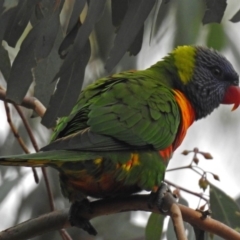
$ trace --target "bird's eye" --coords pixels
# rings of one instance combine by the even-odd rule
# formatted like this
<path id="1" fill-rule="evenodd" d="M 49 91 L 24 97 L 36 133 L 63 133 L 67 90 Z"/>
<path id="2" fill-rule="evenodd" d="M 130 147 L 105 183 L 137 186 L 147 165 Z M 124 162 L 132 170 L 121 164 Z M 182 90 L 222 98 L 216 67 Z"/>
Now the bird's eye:
<path id="1" fill-rule="evenodd" d="M 221 77 L 222 75 L 222 70 L 218 67 L 213 67 L 211 70 L 212 74 L 217 77 Z"/>

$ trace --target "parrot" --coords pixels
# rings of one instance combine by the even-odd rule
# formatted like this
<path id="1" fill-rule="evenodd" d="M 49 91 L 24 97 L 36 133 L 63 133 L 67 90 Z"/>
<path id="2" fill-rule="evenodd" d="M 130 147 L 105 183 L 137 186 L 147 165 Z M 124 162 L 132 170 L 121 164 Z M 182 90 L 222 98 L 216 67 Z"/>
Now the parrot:
<path id="1" fill-rule="evenodd" d="M 59 171 L 60 185 L 63 194 L 72 204 L 69 215 L 74 215 L 78 204 L 84 202 L 88 197 L 99 198 L 107 198 L 130 195 L 144 190 L 156 193 L 164 180 L 164 176 L 168 163 L 176 149 L 180 146 L 186 135 L 188 129 L 194 122 L 207 116 L 222 104 L 233 104 L 233 111 L 240 105 L 239 76 L 229 61 L 216 50 L 201 46 L 189 45 L 177 47 L 155 64 L 144 70 L 131 70 L 118 73 L 99 79 L 82 90 L 76 104 L 69 115 L 59 119 L 52 135 L 50 143 L 41 149 L 40 152 L 31 154 L 0 157 L 0 164 L 33 167 L 53 167 Z M 82 227 L 91 234 L 95 235 L 97 231 L 88 223 L 81 224 L 82 218 L 79 222 L 70 216 L 71 224 Z"/>

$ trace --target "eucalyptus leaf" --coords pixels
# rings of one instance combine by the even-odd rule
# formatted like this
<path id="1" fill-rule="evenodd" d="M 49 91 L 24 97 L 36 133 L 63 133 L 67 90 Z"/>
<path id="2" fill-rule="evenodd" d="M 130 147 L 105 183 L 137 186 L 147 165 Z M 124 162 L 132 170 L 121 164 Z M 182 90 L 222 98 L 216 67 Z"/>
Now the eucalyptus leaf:
<path id="1" fill-rule="evenodd" d="M 68 115 L 75 104 L 80 94 L 84 78 L 85 70 L 87 64 L 89 60 L 91 52 L 89 40 L 86 45 L 78 55 L 77 59 L 73 62 L 70 68 L 66 69 L 64 73 L 61 75 L 57 85 L 57 88 L 50 100 L 48 108 L 45 114 L 42 119 L 42 124 L 47 127 L 51 127 L 55 126 L 57 118 Z"/>
<path id="2" fill-rule="evenodd" d="M 115 38 L 114 45 L 111 51 L 105 67 L 109 73 L 110 72 L 113 71 L 112 70 L 120 60 L 131 45 L 139 32 L 141 29 L 145 21 L 153 7 L 156 1 L 157 0 L 150 0 L 146 1 L 142 0 L 132 0 L 129 2 L 129 6 L 126 14 Z"/>
<path id="3" fill-rule="evenodd" d="M 206 8 L 204 16 L 201 23 L 206 24 L 215 22 L 216 23 L 220 23 L 222 19 L 222 18 L 227 6 L 227 0 L 220 0 L 216 1 L 210 0 L 206 0 Z"/>
<path id="4" fill-rule="evenodd" d="M 7 98 L 17 103 L 21 103 L 29 88 L 33 80 L 32 69 L 36 67 L 38 61 L 48 56 L 54 44 L 58 31 L 60 24 L 59 17 L 59 13 L 61 9 L 61 6 L 59 6 L 55 10 L 54 5 L 52 11 L 46 18 L 44 18 L 35 25 L 29 33 L 23 42 L 20 50 L 13 63 L 8 83 L 7 94 Z M 21 88 L 18 86 L 21 85 Z"/>
<path id="5" fill-rule="evenodd" d="M 93 29 L 97 21 L 99 21 L 99 20 L 103 13 L 105 6 L 106 0 L 100 0 L 96 1 L 90 1 L 88 12 L 86 17 L 81 27 L 78 32 L 75 40 L 73 45 L 71 49 L 67 55 L 58 73 L 56 74 L 55 79 L 57 79 L 65 74 L 65 72 L 72 68 L 72 66 L 74 62 L 76 63 L 79 56 L 83 50 L 87 45 L 88 40 L 89 36 Z"/>
<path id="6" fill-rule="evenodd" d="M 215 186 L 211 184 L 210 187 L 210 205 L 212 213 L 212 218 L 216 219 L 223 223 L 224 223 L 232 228 L 236 229 L 240 229 L 240 209 L 236 202 L 234 200 L 221 190 Z"/>
<path id="7" fill-rule="evenodd" d="M 5 10 L 6 11 L 7 11 L 12 8 L 16 7 L 19 3 L 20 0 L 1 0 L 2 3 L 3 1 L 3 6 Z"/>
<path id="8" fill-rule="evenodd" d="M 79 22 L 79 18 L 82 11 L 86 3 L 86 0 L 77 0 L 79 1 L 75 1 L 73 8 L 73 9 L 69 22 L 67 32 L 67 34 L 71 31 L 74 26 L 75 26 L 76 22 Z"/>
<path id="9" fill-rule="evenodd" d="M 35 86 L 34 91 L 34 95 L 37 99 L 41 101 L 41 103 L 47 107 L 48 106 L 51 95 L 53 94 L 56 83 L 52 81 L 56 73 L 59 69 L 62 63 L 62 61 L 59 56 L 58 51 L 58 49 L 63 39 L 63 34 L 60 28 L 56 39 L 56 40 L 52 49 L 48 57 L 39 62 L 38 62 L 37 66 L 34 70 L 34 77 L 36 85 Z"/>
<path id="10" fill-rule="evenodd" d="M 0 41 L 4 40 L 3 39 L 3 35 L 4 37 L 5 32 L 7 29 L 9 22 L 12 22 L 18 9 L 18 5 L 14 5 L 8 9 L 4 7 L 4 4 L 3 7 L 0 8 L 1 12 L 0 19 Z"/>
<path id="11" fill-rule="evenodd" d="M 7 50 L 5 50 L 3 46 L 0 46 L 0 71 L 1 71 L 3 76 L 6 81 L 7 81 L 10 73 L 11 67 L 11 65 L 9 57 Z"/>
<path id="12" fill-rule="evenodd" d="M 177 10 L 175 20 L 175 25 L 176 29 L 174 37 L 174 46 L 193 44 L 195 44 L 199 35 L 199 33 L 201 29 L 202 7 L 203 4 L 202 1 L 198 1 L 180 0 L 182 1 L 177 1 L 175 2 L 176 6 L 175 6 Z"/>
<path id="13" fill-rule="evenodd" d="M 122 21 L 123 20 L 128 8 L 129 1 L 127 0 L 120 0 L 122 1 L 116 0 L 112 0 L 111 2 L 112 18 L 112 22 L 113 26 L 117 28 L 121 25 Z"/>
<path id="14" fill-rule="evenodd" d="M 14 15 L 13 21 L 8 21 L 7 30 L 4 35 L 4 40 L 6 40 L 7 41 L 9 46 L 14 47 L 15 47 L 17 42 L 21 36 L 29 21 L 33 10 L 37 1 L 38 0 L 24 0 L 19 2 L 17 10 Z"/>
<path id="15" fill-rule="evenodd" d="M 234 16 L 229 20 L 234 23 L 235 23 L 240 21 L 240 10 L 238 10 Z"/>
<path id="16" fill-rule="evenodd" d="M 222 50 L 226 43 L 226 33 L 225 33 L 223 25 L 218 24 L 214 23 L 213 24 L 209 24 L 209 30 L 207 38 L 207 46 L 210 47 L 211 47 L 217 50 Z"/>
<path id="17" fill-rule="evenodd" d="M 154 213 L 152 213 L 149 218 L 148 221 L 145 231 L 145 239 L 148 240 L 160 240 L 161 238 L 162 233 L 163 229 L 163 225 L 165 218 L 165 216 L 159 213 L 160 214 Z"/>

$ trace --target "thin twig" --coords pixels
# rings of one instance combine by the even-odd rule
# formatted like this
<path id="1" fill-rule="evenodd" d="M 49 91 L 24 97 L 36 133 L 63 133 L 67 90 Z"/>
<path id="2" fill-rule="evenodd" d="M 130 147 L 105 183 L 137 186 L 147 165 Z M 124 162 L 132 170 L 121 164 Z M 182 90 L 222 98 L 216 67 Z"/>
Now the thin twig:
<path id="1" fill-rule="evenodd" d="M 202 173 L 198 172 L 194 167 L 196 166 L 194 166 L 190 169 L 193 171 L 197 173 L 198 175 L 203 176 L 205 174 L 204 170 L 200 169 L 204 172 Z"/>
<path id="2" fill-rule="evenodd" d="M 40 151 L 39 150 L 37 142 L 33 134 L 29 124 L 24 115 L 21 109 L 17 104 L 13 103 L 13 105 L 21 118 L 24 125 L 28 134 L 32 144 L 36 152 Z"/>
<path id="3" fill-rule="evenodd" d="M 41 168 L 43 175 L 44 180 L 46 187 L 49 200 L 50 207 L 51 211 L 54 211 L 55 207 L 54 206 L 54 201 L 53 196 L 49 182 L 47 175 L 46 169 L 45 167 L 41 167 Z"/>
<path id="4" fill-rule="evenodd" d="M 19 143 L 19 144 L 25 153 L 29 154 L 30 152 L 27 147 L 23 140 L 18 133 L 18 132 L 12 121 L 11 115 L 10 113 L 10 109 L 7 103 L 5 101 L 4 103 L 7 119 L 8 122 L 12 132 L 16 138 Z M 38 177 L 36 169 L 33 166 L 32 169 L 35 182 L 38 183 L 39 181 L 39 177 Z"/>
<path id="5" fill-rule="evenodd" d="M 190 165 L 186 165 L 188 166 L 184 166 L 173 168 L 167 169 L 166 172 L 169 172 L 179 170 L 187 169 L 191 169 L 192 166 Z"/>
<path id="6" fill-rule="evenodd" d="M 25 153 L 29 154 L 30 152 L 27 147 L 24 141 L 18 133 L 18 132 L 12 121 L 10 111 L 10 109 L 7 103 L 5 101 L 4 104 L 6 113 L 7 121 L 8 122 L 12 132 L 19 143 L 19 144 Z"/>
<path id="7" fill-rule="evenodd" d="M 15 104 L 13 104 L 13 105 L 21 118 L 25 127 L 27 131 L 29 136 L 30 136 L 31 133 L 32 135 L 32 132 L 26 119 L 19 106 Z M 36 183 L 39 183 L 39 178 L 36 170 L 33 166 L 32 169 L 34 177 Z M 31 153 L 29 151 L 29 149 L 27 153 Z M 30 138 L 32 141 L 31 137 Z"/>
<path id="8" fill-rule="evenodd" d="M 166 172 L 176 171 L 177 170 L 190 169 L 195 172 L 201 176 L 203 175 L 203 174 L 199 172 L 194 168 L 198 166 L 187 165 L 187 166 L 178 167 L 169 169 L 166 170 Z M 205 171 L 198 167 L 199 169 L 203 171 L 204 174 L 205 172 Z"/>
<path id="9" fill-rule="evenodd" d="M 176 188 L 191 194 L 200 198 L 206 201 L 206 202 L 210 201 L 208 199 L 204 197 L 201 193 L 197 193 L 182 187 L 171 182 L 167 180 L 165 180 L 163 181 L 170 185 Z"/>
<path id="10" fill-rule="evenodd" d="M 41 234 L 51 231 L 58 230 L 64 228 L 69 228 L 70 224 L 68 220 L 68 213 L 69 209 L 64 209 L 66 210 L 56 211 L 46 214 L 34 219 L 29 220 L 11 228 L 5 230 L 0 233 L 0 240 L 15 240 L 28 239 Z M 138 211 L 136 210 L 159 213 L 157 206 L 154 206 L 154 208 L 149 209 L 148 205 L 149 201 L 149 195 L 133 195 L 128 197 L 122 198 L 107 199 L 103 199 L 91 202 L 90 206 L 92 210 L 92 212 L 85 211 L 81 216 L 87 219 L 92 219 L 99 216 L 108 215 L 121 212 L 130 211 Z M 240 234 L 236 231 L 232 229 L 224 224 L 209 217 L 203 218 L 201 213 L 182 205 L 178 204 L 182 214 L 183 220 L 203 230 L 210 232 L 219 236 L 225 239 L 232 240 L 240 239 Z"/>
<path id="11" fill-rule="evenodd" d="M 36 152 L 40 151 L 36 140 L 33 134 L 28 122 L 25 117 L 22 111 L 19 106 L 14 103 L 15 104 L 13 104 L 18 113 L 21 118 L 26 129 L 32 144 Z M 51 189 L 47 175 L 45 167 L 41 167 L 41 168 L 43 175 L 44 180 L 46 187 L 49 200 L 50 208 L 52 212 L 54 209 L 54 201 Z"/>

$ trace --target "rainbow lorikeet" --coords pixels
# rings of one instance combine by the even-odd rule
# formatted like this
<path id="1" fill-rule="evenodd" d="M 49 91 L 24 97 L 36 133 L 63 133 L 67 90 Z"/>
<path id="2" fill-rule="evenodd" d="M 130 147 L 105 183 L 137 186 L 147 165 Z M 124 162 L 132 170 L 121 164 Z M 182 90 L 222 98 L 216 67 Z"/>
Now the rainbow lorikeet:
<path id="1" fill-rule="evenodd" d="M 129 71 L 116 74 L 98 80 L 84 89 L 70 115 L 60 119 L 53 133 L 50 144 L 41 149 L 40 153 L 5 157 L 0 159 L 0 164 L 5 165 L 30 166 L 50 166 L 57 169 L 60 173 L 60 183 L 63 195 L 67 197 L 72 202 L 80 202 L 88 196 L 99 198 L 111 197 L 135 193 L 144 189 L 156 192 L 164 177 L 166 166 L 174 151 L 182 142 L 188 129 L 194 121 L 205 117 L 221 104 L 234 104 L 234 110 L 240 103 L 239 77 L 228 60 L 215 51 L 204 47 L 192 46 L 180 46 L 175 49 L 167 56 L 146 70 L 138 71 Z"/>

